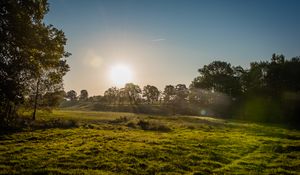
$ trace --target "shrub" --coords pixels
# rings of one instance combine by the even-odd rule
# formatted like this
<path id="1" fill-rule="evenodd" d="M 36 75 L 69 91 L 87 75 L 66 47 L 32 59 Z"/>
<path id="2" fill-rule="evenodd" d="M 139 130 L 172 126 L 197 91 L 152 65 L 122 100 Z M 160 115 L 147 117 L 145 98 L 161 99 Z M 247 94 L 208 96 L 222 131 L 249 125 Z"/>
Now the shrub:
<path id="1" fill-rule="evenodd" d="M 166 125 L 157 121 L 153 121 L 139 120 L 137 124 L 141 129 L 146 130 L 160 131 L 165 132 L 171 131 L 171 129 Z"/>
<path id="2" fill-rule="evenodd" d="M 125 123 L 129 121 L 129 118 L 126 116 L 120 116 L 120 117 L 116 119 L 111 121 L 111 123 Z"/>
<path id="3" fill-rule="evenodd" d="M 53 119 L 49 120 L 40 120 L 32 121 L 27 124 L 28 127 L 35 129 L 39 129 L 56 128 L 70 128 L 77 127 L 77 122 L 74 120 L 68 120 L 56 119 Z"/>

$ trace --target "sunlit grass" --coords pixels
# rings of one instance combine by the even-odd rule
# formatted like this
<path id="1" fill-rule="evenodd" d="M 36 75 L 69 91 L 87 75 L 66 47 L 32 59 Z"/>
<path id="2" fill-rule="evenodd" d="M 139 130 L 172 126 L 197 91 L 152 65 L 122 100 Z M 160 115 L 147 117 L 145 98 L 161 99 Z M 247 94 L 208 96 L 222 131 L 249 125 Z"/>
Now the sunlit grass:
<path id="1" fill-rule="evenodd" d="M 64 128 L 38 129 L 30 128 L 22 132 L 1 136 L 0 145 L 0 174 L 50 173 L 55 174 L 129 174 L 215 174 L 297 174 L 300 170 L 300 132 L 256 124 L 248 124 L 224 120 L 220 120 L 207 117 L 179 116 L 158 116 L 140 115 L 127 113 L 54 110 L 52 114 L 39 113 L 38 120 L 55 119 L 74 120 L 80 123 L 74 128 Z M 169 130 L 145 130 L 138 125 L 138 121 L 146 121 L 153 125 L 162 125 L 171 129 Z"/>

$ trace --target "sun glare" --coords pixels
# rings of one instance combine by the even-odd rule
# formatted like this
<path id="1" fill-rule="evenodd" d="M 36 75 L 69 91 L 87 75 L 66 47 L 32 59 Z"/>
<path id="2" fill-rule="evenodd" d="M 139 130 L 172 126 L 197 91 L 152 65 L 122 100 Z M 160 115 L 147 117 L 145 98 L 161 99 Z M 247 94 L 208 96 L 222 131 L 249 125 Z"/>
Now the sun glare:
<path id="1" fill-rule="evenodd" d="M 131 69 L 127 66 L 125 65 L 117 65 L 112 67 L 110 73 L 110 77 L 115 86 L 121 86 L 127 83 L 132 81 L 132 77 L 133 78 Z"/>

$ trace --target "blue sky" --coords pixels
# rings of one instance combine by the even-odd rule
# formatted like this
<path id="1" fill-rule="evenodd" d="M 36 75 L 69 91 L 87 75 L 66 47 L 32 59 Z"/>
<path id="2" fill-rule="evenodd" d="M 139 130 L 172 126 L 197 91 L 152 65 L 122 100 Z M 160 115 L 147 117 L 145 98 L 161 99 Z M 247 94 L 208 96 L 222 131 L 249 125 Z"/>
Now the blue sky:
<path id="1" fill-rule="evenodd" d="M 300 1 L 282 0 L 260 0 L 256 1 L 236 0 L 209 0 L 205 1 L 199 0 L 118 0 L 97 1 L 61 0 L 50 0 L 50 10 L 45 19 L 46 24 L 51 24 L 64 31 L 68 39 L 67 50 L 73 54 L 68 60 L 72 70 L 64 77 L 65 90 L 75 89 L 78 93 L 81 89 L 87 89 L 91 95 L 101 94 L 108 88 L 115 85 L 109 77 L 109 70 L 115 65 L 122 64 L 128 66 L 133 73 L 134 77 L 132 81 L 142 86 L 149 84 L 154 85 L 163 91 L 164 85 L 183 83 L 187 85 L 198 75 L 197 69 L 215 60 L 227 61 L 234 65 L 248 66 L 250 62 L 269 59 L 273 53 L 282 53 L 288 58 L 300 55 L 300 15 L 299 11 Z"/>

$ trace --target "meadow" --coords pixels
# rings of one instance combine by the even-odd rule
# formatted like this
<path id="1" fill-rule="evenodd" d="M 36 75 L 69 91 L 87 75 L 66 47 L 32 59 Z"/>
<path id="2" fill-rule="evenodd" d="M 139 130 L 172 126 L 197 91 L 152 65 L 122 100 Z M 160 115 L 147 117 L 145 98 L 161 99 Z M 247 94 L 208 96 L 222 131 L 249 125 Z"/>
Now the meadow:
<path id="1" fill-rule="evenodd" d="M 101 112 L 66 110 L 55 110 L 50 113 L 38 112 L 36 121 L 26 124 L 26 128 L 21 131 L 10 133 L 1 133 L 0 138 L 0 174 L 196 174 L 300 174 L 300 131 L 283 128 L 278 126 L 229 120 L 218 119 L 210 117 L 190 116 L 161 116 L 112 112 Z"/>

